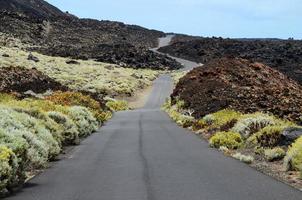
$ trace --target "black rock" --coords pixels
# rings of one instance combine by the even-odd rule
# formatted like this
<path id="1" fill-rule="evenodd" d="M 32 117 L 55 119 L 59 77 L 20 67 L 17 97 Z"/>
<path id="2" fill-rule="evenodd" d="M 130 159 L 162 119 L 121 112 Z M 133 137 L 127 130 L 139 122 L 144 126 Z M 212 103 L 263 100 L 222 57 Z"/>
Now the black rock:
<path id="1" fill-rule="evenodd" d="M 31 60 L 35 62 L 39 62 L 39 59 L 30 53 L 28 56 L 28 60 Z"/>
<path id="2" fill-rule="evenodd" d="M 4 54 L 1 56 L 6 57 L 11 57 L 7 54 Z"/>
<path id="3" fill-rule="evenodd" d="M 67 63 L 65 64 L 81 64 L 77 61 L 73 60 L 69 60 L 65 62 Z"/>
<path id="4" fill-rule="evenodd" d="M 291 144 L 300 137 L 302 136 L 302 128 L 294 127 L 291 127 L 284 129 L 282 133 L 281 132 L 282 140 L 282 145 L 289 145 Z"/>

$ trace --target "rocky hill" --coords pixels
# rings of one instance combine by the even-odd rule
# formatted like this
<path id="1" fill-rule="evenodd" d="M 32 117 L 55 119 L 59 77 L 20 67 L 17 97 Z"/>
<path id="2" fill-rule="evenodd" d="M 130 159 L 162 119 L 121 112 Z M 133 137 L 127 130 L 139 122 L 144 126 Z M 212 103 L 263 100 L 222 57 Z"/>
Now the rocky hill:
<path id="1" fill-rule="evenodd" d="M 177 85 L 172 95 L 172 102 L 177 99 L 184 100 L 187 108 L 194 110 L 194 116 L 199 118 L 226 108 L 230 108 L 245 113 L 251 113 L 259 111 L 269 112 L 277 116 L 294 120 L 298 120 L 302 112 L 302 86 L 297 83 L 278 71 L 263 64 L 253 62 L 239 58 L 225 58 L 213 60 L 201 67 L 196 68 L 182 78 Z"/>
<path id="2" fill-rule="evenodd" d="M 53 6 L 42 0 L 33 0 L 29 1 L 23 0 L 0 0 L 0 33 L 9 34 L 32 47 L 27 50 L 36 51 L 48 55 L 52 55 L 61 56 L 84 59 L 95 59 L 101 61 L 107 61 L 116 64 L 122 64 L 137 68 L 142 66 L 146 67 L 163 69 L 170 68 L 180 68 L 181 66 L 173 60 L 163 55 L 155 55 L 148 49 L 157 46 L 158 38 L 165 35 L 163 32 L 152 30 L 137 26 L 124 24 L 119 22 L 105 21 L 101 21 L 89 19 L 80 19 L 69 14 L 63 12 Z M 130 58 L 123 58 L 126 54 Z"/>
<path id="3" fill-rule="evenodd" d="M 185 36 L 178 36 L 173 39 L 173 44 L 169 46 L 160 49 L 162 52 L 201 63 L 206 63 L 214 59 L 229 56 L 239 57 L 262 63 L 279 70 L 300 83 L 302 83 L 302 41 L 292 40 L 251 40 L 240 40 L 216 38 L 196 38 Z"/>
<path id="4" fill-rule="evenodd" d="M 46 18 L 61 17 L 68 16 L 68 14 L 63 12 L 45 1 L 37 0 L 0 0 L 0 9 L 3 10 L 14 12 L 18 12 L 18 13 L 30 16 L 38 17 L 42 18 Z"/>

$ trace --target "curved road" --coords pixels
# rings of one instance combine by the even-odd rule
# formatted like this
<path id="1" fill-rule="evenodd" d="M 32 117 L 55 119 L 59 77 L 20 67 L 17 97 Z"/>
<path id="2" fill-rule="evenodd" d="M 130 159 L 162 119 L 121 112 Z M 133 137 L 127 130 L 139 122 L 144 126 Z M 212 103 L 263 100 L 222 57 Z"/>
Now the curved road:
<path id="1" fill-rule="evenodd" d="M 172 90 L 172 83 L 169 75 L 163 75 L 155 81 L 153 90 L 144 108 L 132 111 L 120 112 L 95 134 L 86 139 L 83 143 L 66 156 L 67 158 L 60 161 L 40 175 L 31 180 L 23 189 L 8 199 L 15 200 L 295 200 L 302 199 L 302 193 L 257 171 L 242 163 L 231 158 L 226 157 L 216 150 L 209 148 L 207 143 L 188 131 L 177 126 L 164 112 L 160 111 L 160 106 Z M 187 68 L 192 68 L 198 64 L 188 65 L 186 60 L 185 64 Z"/>

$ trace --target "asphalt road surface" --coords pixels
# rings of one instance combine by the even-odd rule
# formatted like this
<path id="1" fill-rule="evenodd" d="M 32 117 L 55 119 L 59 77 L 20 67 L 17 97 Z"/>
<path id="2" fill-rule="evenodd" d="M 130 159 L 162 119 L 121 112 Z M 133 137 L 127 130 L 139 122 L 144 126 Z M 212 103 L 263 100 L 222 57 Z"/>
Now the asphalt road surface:
<path id="1" fill-rule="evenodd" d="M 99 131 L 88 138 L 65 157 L 68 157 L 56 163 L 50 168 L 27 183 L 23 189 L 7 199 L 16 200 L 298 200 L 302 199 L 302 193 L 270 177 L 263 174 L 236 160 L 224 156 L 214 149 L 209 148 L 207 143 L 188 131 L 177 126 L 164 112 L 160 111 L 160 106 L 172 90 L 172 81 L 168 75 L 163 75 L 156 80 L 151 94 L 144 108 L 132 111 L 119 112 L 103 127 Z M 187 66 L 188 61 L 184 62 L 187 68 L 192 68 L 198 64 Z M 168 44 L 166 40 L 162 39 L 161 42 Z"/>

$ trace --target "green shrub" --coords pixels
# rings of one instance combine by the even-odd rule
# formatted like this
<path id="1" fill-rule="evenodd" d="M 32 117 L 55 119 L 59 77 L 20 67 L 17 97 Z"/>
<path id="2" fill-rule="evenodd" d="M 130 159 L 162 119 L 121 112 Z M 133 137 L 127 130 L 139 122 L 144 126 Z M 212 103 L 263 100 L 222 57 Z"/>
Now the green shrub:
<path id="1" fill-rule="evenodd" d="M 106 103 L 106 105 L 110 110 L 115 112 L 118 111 L 122 111 L 127 110 L 129 109 L 128 102 L 125 101 L 115 100 L 112 99 L 110 100 Z"/>
<path id="2" fill-rule="evenodd" d="M 265 157 L 268 161 L 272 161 L 279 160 L 283 159 L 286 154 L 286 153 L 282 148 L 278 147 L 271 149 L 266 149 L 264 152 Z"/>
<path id="3" fill-rule="evenodd" d="M 76 125 L 68 116 L 61 113 L 59 112 L 54 111 L 50 112 L 47 112 L 47 115 L 57 123 L 61 125 L 62 125 L 63 129 L 62 135 L 63 139 L 63 144 L 68 145 L 68 144 L 75 145 L 79 144 L 80 140 L 79 139 L 79 133 L 78 128 Z"/>
<path id="4" fill-rule="evenodd" d="M 246 163 L 247 164 L 251 164 L 254 160 L 255 159 L 251 156 L 247 156 L 240 153 L 237 153 L 232 156 L 232 157 L 236 159 L 241 161 L 242 162 Z"/>
<path id="5" fill-rule="evenodd" d="M 17 137 L 10 133 L 4 131 L 0 129 L 0 145 L 4 145 L 11 149 L 14 153 L 17 159 L 18 167 L 14 181 L 12 184 L 17 185 L 18 183 L 22 183 L 25 179 L 26 178 L 25 173 L 25 171 L 28 166 L 29 157 L 28 156 L 28 151 L 29 146 L 25 139 L 21 137 Z"/>
<path id="6" fill-rule="evenodd" d="M 210 146 L 213 147 L 218 148 L 222 146 L 226 147 L 229 149 L 237 149 L 241 147 L 243 141 L 240 134 L 233 132 L 217 132 L 217 133 L 213 135 L 210 139 Z"/>
<path id="7" fill-rule="evenodd" d="M 9 108 L 5 108 L 1 107 L 0 110 L 0 115 L 6 117 L 0 119 L 0 128 L 4 131 L 9 133 L 17 137 L 24 138 L 27 143 L 29 148 L 27 152 L 30 163 L 30 165 L 38 168 L 40 167 L 44 167 L 49 157 L 49 145 L 51 144 L 46 144 L 46 141 L 36 135 L 36 131 L 26 126 L 24 121 L 28 120 L 27 125 L 35 126 L 36 124 L 31 120 L 29 116 L 25 114 L 21 114 Z"/>
<path id="8" fill-rule="evenodd" d="M 78 132 L 79 130 L 79 135 L 80 137 L 84 137 L 90 134 L 98 129 L 98 123 L 96 119 L 95 119 L 93 115 L 87 108 L 79 106 L 73 106 L 68 109 L 69 111 L 69 115 L 73 121 L 74 121 L 77 126 Z"/>
<path id="9" fill-rule="evenodd" d="M 14 181 L 14 179 L 16 176 L 18 166 L 16 157 L 12 150 L 6 146 L 4 145 L 0 145 L 0 192 L 2 192 L 6 191 L 7 187 L 11 185 Z"/>
<path id="10" fill-rule="evenodd" d="M 215 113 L 210 114 L 205 116 L 203 119 L 206 123 L 215 127 L 219 127 L 224 125 L 234 120 L 235 120 L 239 119 L 242 115 L 242 114 L 236 111 L 228 109 L 224 109 L 224 110 L 219 111 Z"/>
<path id="11" fill-rule="evenodd" d="M 300 137 L 292 144 L 288 150 L 284 159 L 284 165 L 287 170 L 302 170 L 302 137 Z"/>
<path id="12" fill-rule="evenodd" d="M 104 120 L 108 120 L 110 115 L 111 115 L 111 112 L 107 111 L 103 111 L 103 109 L 98 101 L 95 100 L 88 95 L 85 95 L 81 93 L 77 92 L 73 92 L 67 91 L 69 92 L 56 92 L 54 93 L 50 96 L 46 97 L 46 99 L 56 104 L 66 106 L 80 106 L 88 108 L 94 115 L 94 117 L 100 121 L 100 122 L 104 122 Z"/>
<path id="13" fill-rule="evenodd" d="M 61 145 L 64 139 L 62 135 L 64 130 L 62 126 L 61 126 L 52 119 L 44 112 L 40 109 L 35 108 L 31 109 L 25 109 L 17 107 L 12 109 L 16 110 L 18 112 L 24 113 L 29 115 L 34 118 L 39 120 L 42 126 L 43 126 L 48 130 L 49 130 L 51 134 L 61 147 Z"/>

